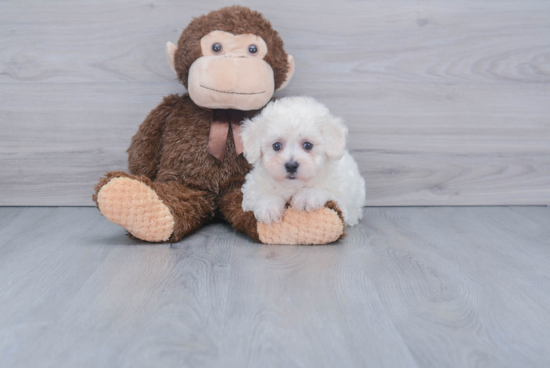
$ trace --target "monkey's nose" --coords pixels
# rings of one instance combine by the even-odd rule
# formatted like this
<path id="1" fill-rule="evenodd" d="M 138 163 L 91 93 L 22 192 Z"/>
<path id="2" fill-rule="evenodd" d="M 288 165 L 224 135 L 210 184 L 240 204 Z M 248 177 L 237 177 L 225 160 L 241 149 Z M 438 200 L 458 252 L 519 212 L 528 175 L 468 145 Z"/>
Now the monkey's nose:
<path id="1" fill-rule="evenodd" d="M 288 162 L 284 165 L 287 172 L 291 174 L 297 173 L 296 172 L 299 166 L 299 163 L 295 161 L 290 161 L 292 162 Z"/>

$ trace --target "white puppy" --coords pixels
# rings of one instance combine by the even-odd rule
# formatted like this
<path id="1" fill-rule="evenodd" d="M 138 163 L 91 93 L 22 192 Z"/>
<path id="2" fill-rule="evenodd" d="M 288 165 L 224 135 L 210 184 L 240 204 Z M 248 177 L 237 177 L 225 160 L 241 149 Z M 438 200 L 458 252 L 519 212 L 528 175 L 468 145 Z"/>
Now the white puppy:
<path id="1" fill-rule="evenodd" d="M 362 208 L 365 202 L 365 183 L 359 172 L 357 164 L 346 149 L 347 130 L 341 118 L 332 116 L 326 107 L 310 97 L 287 97 L 269 103 L 262 112 L 251 120 L 245 120 L 242 129 L 242 137 L 245 158 L 255 167 L 246 177 L 246 181 L 242 188 L 243 194 L 242 208 L 246 211 L 253 211 L 257 220 L 262 223 L 281 222 L 287 201 L 294 209 L 311 211 L 324 207 L 327 201 L 335 201 L 342 212 L 346 224 L 350 226 L 357 224 L 362 217 Z"/>

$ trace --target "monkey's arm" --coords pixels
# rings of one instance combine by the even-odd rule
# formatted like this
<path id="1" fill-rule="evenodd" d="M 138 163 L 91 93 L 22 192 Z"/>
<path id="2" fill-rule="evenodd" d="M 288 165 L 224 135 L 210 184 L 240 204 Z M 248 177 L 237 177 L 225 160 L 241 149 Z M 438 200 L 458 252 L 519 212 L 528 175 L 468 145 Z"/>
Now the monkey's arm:
<path id="1" fill-rule="evenodd" d="M 163 144 L 162 139 L 165 127 L 170 116 L 178 110 L 179 97 L 175 95 L 171 95 L 164 98 L 164 101 L 157 107 L 151 111 L 145 120 L 140 126 L 137 133 L 133 137 L 130 146 L 127 151 L 129 155 L 129 170 L 131 174 L 138 175 L 144 175 L 153 180 L 155 179 L 158 169 L 160 157 L 160 152 Z"/>

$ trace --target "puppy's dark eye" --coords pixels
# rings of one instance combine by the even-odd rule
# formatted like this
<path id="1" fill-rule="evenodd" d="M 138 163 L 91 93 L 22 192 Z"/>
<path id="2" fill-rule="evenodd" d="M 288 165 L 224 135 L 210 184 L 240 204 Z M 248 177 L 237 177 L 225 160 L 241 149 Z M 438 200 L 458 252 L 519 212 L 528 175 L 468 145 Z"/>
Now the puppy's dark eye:
<path id="1" fill-rule="evenodd" d="M 220 43 L 216 43 L 212 45 L 212 51 L 215 53 L 220 53 L 222 49 L 222 45 Z"/>
<path id="2" fill-rule="evenodd" d="M 272 146 L 275 151 L 279 151 L 282 147 L 282 144 L 279 142 L 277 142 L 272 145 Z"/>
<path id="3" fill-rule="evenodd" d="M 252 55 L 253 55 L 257 54 L 258 50 L 257 46 L 253 44 L 252 44 L 248 46 L 248 52 Z"/>
<path id="4" fill-rule="evenodd" d="M 303 142 L 303 147 L 304 149 L 309 151 L 310 150 L 313 148 L 313 144 L 309 142 L 305 142 L 304 144 Z"/>

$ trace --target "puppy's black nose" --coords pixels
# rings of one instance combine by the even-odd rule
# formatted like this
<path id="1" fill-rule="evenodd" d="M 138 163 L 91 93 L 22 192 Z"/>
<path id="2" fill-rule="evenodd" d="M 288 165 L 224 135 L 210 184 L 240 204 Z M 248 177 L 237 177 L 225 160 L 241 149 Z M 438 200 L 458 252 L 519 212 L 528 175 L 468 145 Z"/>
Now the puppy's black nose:
<path id="1" fill-rule="evenodd" d="M 296 173 L 297 170 L 299 166 L 299 163 L 295 161 L 291 161 L 286 163 L 285 166 L 286 171 L 291 174 Z"/>

